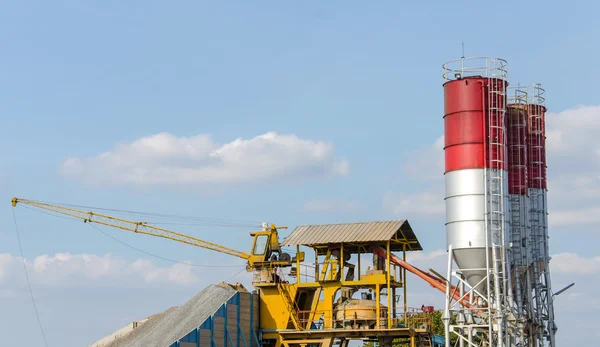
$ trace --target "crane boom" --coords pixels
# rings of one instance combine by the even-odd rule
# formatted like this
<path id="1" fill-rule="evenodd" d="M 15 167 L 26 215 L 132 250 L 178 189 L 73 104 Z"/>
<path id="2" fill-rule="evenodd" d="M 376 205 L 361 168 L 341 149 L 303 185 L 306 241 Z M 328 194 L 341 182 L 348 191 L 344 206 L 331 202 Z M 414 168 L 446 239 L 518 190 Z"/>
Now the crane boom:
<path id="1" fill-rule="evenodd" d="M 145 222 L 137 222 L 87 211 L 83 211 L 72 208 L 32 200 L 13 198 L 12 203 L 13 208 L 20 203 L 61 214 L 80 219 L 87 223 L 95 223 L 133 232 L 143 234 L 164 238 L 198 247 L 203 248 L 238 257 L 247 260 L 251 258 L 249 254 L 214 243 L 206 241 L 187 235 L 158 227 L 150 225 Z"/>

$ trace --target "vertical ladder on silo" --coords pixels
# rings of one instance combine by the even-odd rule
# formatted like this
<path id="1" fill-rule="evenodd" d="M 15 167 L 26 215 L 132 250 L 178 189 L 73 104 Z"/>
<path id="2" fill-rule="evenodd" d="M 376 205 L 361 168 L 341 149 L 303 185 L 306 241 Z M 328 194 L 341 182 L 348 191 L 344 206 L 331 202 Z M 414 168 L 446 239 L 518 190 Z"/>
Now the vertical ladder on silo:
<path id="1" fill-rule="evenodd" d="M 515 281 L 517 308 L 519 313 L 522 313 L 523 301 L 522 274 L 521 274 L 523 267 L 523 242 L 525 242 L 521 211 L 522 207 L 522 197 L 518 194 L 513 194 L 510 198 L 510 208 L 511 222 L 510 229 L 512 246 L 511 247 L 511 260 Z"/>
<path id="2" fill-rule="evenodd" d="M 538 333 L 538 340 L 543 340 L 543 333 L 545 326 L 544 307 L 545 309 L 544 290 L 542 280 L 542 274 L 540 270 L 540 263 L 546 265 L 546 260 L 542 252 L 542 246 L 544 243 L 544 222 L 545 218 L 544 214 L 543 173 L 543 163 L 542 156 L 543 152 L 542 141 L 542 122 L 541 107 L 530 105 L 534 112 L 529 116 L 530 128 L 529 134 L 532 138 L 530 141 L 536 145 L 531 147 L 531 151 L 529 159 L 537 171 L 531 175 L 535 177 L 537 181 L 532 185 L 536 188 L 530 190 L 530 202 L 531 248 L 533 280 L 533 312 L 536 320 Z"/>
<path id="3" fill-rule="evenodd" d="M 500 345 L 504 345 L 505 337 L 505 293 L 507 285 L 506 280 L 505 228 L 506 214 L 504 203 L 504 173 L 506 154 L 506 145 L 504 120 L 506 109 L 505 99 L 506 94 L 504 81 L 493 77 L 488 77 L 488 146 L 487 150 L 488 162 L 488 171 L 487 200 L 488 208 L 487 215 L 488 239 L 490 243 L 492 262 L 492 276 L 488 290 L 490 306 L 493 310 L 492 314 L 495 319 L 492 328 Z"/>
<path id="4" fill-rule="evenodd" d="M 527 232 L 526 210 L 525 195 L 522 193 L 527 190 L 527 183 L 525 175 L 527 167 L 526 163 L 527 153 L 527 148 L 526 143 L 520 142 L 525 138 L 527 119 L 521 116 L 526 114 L 527 92 L 520 89 L 515 89 L 515 93 L 510 104 L 517 105 L 516 118 L 510 118 L 511 122 L 507 126 L 512 140 L 506 144 L 509 146 L 509 159 L 513 170 L 510 172 L 512 184 L 516 185 L 517 191 L 510 195 L 510 230 L 511 240 L 509 263 L 510 267 L 510 271 L 514 276 L 514 286 L 515 290 L 514 294 L 516 305 L 515 309 L 517 316 L 522 318 L 520 324 L 524 324 L 524 312 L 528 311 L 527 295 L 525 286 L 526 282 L 525 273 L 524 269 L 527 267 L 527 256 L 526 252 Z M 519 329 L 519 335 L 524 338 L 523 328 Z"/>

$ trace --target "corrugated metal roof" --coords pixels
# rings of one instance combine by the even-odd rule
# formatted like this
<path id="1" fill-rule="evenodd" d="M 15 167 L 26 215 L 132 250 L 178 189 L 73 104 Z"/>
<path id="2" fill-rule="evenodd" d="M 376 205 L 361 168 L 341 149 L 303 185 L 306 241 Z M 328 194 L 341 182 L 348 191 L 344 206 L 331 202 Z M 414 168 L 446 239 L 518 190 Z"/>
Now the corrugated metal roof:
<path id="1" fill-rule="evenodd" d="M 381 242 L 397 239 L 409 241 L 413 241 L 410 250 L 422 250 L 415 234 L 406 220 L 393 220 L 389 221 L 379 221 L 333 224 L 307 225 L 298 226 L 288 237 L 283 240 L 282 246 L 301 245 L 318 245 L 342 243 L 358 243 Z"/>

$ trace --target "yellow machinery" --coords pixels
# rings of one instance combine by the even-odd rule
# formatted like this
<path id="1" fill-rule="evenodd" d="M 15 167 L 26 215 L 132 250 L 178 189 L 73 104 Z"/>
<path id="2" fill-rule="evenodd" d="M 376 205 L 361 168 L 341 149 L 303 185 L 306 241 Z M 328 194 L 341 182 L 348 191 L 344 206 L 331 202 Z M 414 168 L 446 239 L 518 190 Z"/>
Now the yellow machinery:
<path id="1" fill-rule="evenodd" d="M 253 285 L 260 294 L 260 324 L 263 346 L 284 347 L 328 347 L 332 345 L 347 347 L 349 340 L 377 341 L 384 346 L 391 346 L 393 339 L 405 339 L 411 347 L 430 336 L 428 315 L 406 308 L 406 269 L 398 266 L 390 259 L 392 252 L 402 252 L 404 259 L 407 251 L 421 251 L 422 247 L 407 221 L 402 220 L 320 225 L 299 226 L 280 244 L 277 226 L 263 224 L 263 231 L 252 232 L 253 244 L 249 254 L 190 236 L 147 224 L 43 202 L 14 198 L 11 205 L 24 204 L 81 219 L 87 223 L 95 223 L 143 234 L 160 237 L 235 256 L 247 260 L 247 270 L 253 273 Z M 294 258 L 282 251 L 282 247 L 296 247 Z M 314 262 L 306 262 L 307 254 L 301 247 L 314 254 Z M 403 290 L 403 303 L 399 306 L 396 299 L 399 290 Z"/>

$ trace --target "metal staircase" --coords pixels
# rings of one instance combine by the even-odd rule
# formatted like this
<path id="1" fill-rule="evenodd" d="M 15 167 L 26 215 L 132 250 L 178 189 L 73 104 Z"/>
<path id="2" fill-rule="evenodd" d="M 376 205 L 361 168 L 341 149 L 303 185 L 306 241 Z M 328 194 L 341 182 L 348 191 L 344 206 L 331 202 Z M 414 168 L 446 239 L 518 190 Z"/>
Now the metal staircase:
<path id="1" fill-rule="evenodd" d="M 418 347 L 433 347 L 431 336 L 428 334 L 424 334 L 420 336 L 420 341 L 419 339 Z"/>
<path id="2" fill-rule="evenodd" d="M 294 326 L 298 330 L 305 330 L 301 323 L 298 313 L 299 310 L 294 300 L 291 296 L 289 292 L 289 286 L 285 284 L 281 281 L 277 281 L 278 290 L 284 300 L 287 309 L 290 314 L 290 318 Z M 281 273 L 279 275 L 282 280 L 284 277 L 283 273 L 282 273 L 280 268 L 277 270 Z"/>

